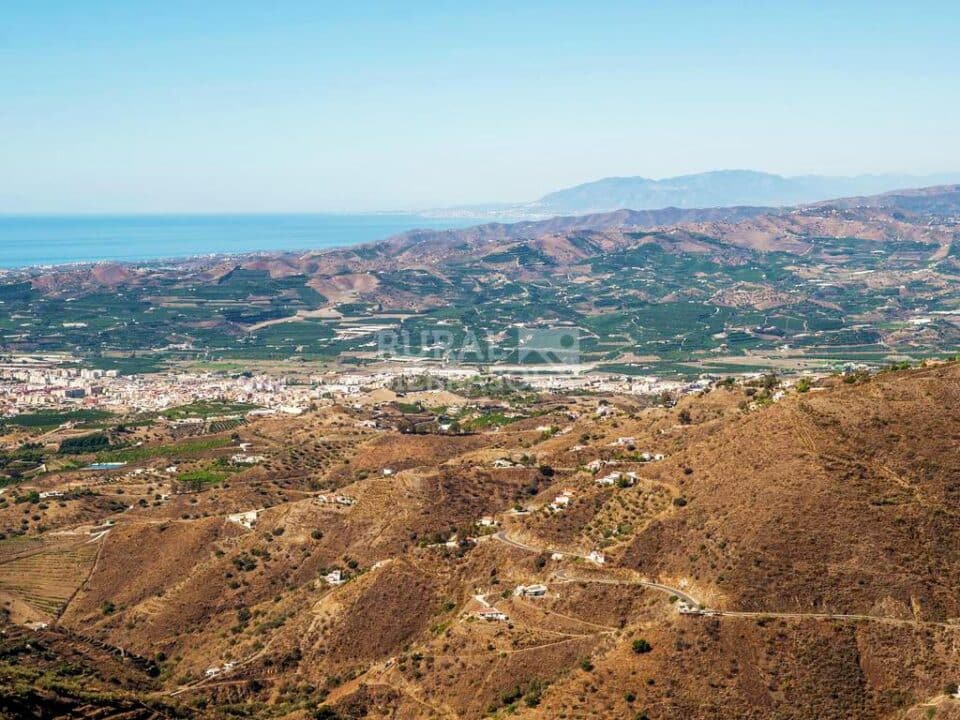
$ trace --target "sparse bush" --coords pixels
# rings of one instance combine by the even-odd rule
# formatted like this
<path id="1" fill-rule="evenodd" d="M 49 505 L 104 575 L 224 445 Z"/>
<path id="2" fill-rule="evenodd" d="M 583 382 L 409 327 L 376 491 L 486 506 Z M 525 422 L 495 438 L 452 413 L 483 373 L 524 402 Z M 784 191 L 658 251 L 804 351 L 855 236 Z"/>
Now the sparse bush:
<path id="1" fill-rule="evenodd" d="M 246 572 L 254 570 L 257 566 L 257 562 L 247 555 L 240 555 L 233 559 L 233 563 L 238 570 Z"/>
<path id="2" fill-rule="evenodd" d="M 524 702 L 526 706 L 532 708 L 537 707 L 540 703 L 542 698 L 543 686 L 539 680 L 534 680 L 530 685 L 523 697 Z"/>
<path id="3" fill-rule="evenodd" d="M 632 649 L 634 653 L 639 654 L 643 654 L 651 652 L 653 648 L 649 642 L 645 639 L 636 639 L 632 644 Z"/>

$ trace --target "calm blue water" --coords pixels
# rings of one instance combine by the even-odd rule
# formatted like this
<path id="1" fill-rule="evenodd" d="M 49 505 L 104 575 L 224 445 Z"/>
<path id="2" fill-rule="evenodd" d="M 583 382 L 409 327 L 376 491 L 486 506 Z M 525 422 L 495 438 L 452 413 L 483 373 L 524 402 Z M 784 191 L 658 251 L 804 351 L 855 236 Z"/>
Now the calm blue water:
<path id="1" fill-rule="evenodd" d="M 385 214 L 344 215 L 338 214 L 277 214 L 273 215 L 154 215 L 124 216 L 0 216 L 0 267 L 17 267 L 97 261 L 132 261 L 222 253 L 242 253 L 258 251 L 319 249 L 351 245 L 380 239 L 414 228 L 443 229 L 477 224 L 477 220 L 428 218 L 415 215 Z"/>

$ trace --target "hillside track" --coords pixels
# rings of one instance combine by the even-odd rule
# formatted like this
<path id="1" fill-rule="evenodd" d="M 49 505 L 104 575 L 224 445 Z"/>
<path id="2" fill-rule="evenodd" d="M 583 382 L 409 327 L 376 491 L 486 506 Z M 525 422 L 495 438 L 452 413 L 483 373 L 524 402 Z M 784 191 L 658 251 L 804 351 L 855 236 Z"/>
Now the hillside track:
<path id="1" fill-rule="evenodd" d="M 960 622 L 949 622 L 927 621 L 889 616 L 841 613 L 814 613 L 763 611 L 745 611 L 704 608 L 700 602 L 684 591 L 662 583 L 644 580 L 636 580 L 612 577 L 572 577 L 562 570 L 557 573 L 559 581 L 624 586 L 637 586 L 652 589 L 673 596 L 699 611 L 688 614 L 715 617 L 734 617 L 760 619 L 770 618 L 786 619 L 860 622 L 873 622 L 891 625 L 919 628 L 936 628 L 960 631 Z M 511 546 L 534 553 L 548 553 L 559 552 L 546 548 L 539 548 L 510 538 L 502 531 L 492 536 L 497 540 Z M 568 553 L 561 553 L 566 556 L 586 560 L 586 558 Z"/>

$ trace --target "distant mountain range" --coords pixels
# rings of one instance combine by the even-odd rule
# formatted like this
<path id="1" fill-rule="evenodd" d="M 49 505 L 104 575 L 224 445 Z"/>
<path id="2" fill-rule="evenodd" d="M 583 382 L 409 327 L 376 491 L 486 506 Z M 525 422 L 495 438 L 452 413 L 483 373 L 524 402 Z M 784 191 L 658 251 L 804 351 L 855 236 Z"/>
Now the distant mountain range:
<path id="1" fill-rule="evenodd" d="M 870 195 L 902 189 L 955 183 L 960 182 L 960 172 L 924 176 L 891 174 L 842 177 L 812 175 L 788 177 L 749 170 L 721 170 L 656 180 L 643 177 L 610 177 L 553 192 L 535 201 L 527 203 L 477 206 L 447 209 L 436 214 L 464 215 L 521 219 L 608 212 L 621 209 L 648 210 L 667 208 L 708 208 L 746 206 L 782 207 L 815 202 L 831 198 Z"/>

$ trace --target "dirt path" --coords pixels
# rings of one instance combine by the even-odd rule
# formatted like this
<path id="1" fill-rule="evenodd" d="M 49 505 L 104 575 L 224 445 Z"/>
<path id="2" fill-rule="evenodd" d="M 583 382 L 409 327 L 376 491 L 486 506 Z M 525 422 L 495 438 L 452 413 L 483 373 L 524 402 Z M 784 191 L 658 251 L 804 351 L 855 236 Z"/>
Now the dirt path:
<path id="1" fill-rule="evenodd" d="M 767 618 L 802 619 L 859 622 L 866 621 L 894 625 L 948 629 L 960 631 L 960 623 L 928 621 L 877 615 L 845 613 L 764 612 L 750 611 L 724 610 L 704 608 L 699 601 L 682 590 L 657 582 L 609 577 L 605 578 L 593 577 L 571 577 L 561 570 L 558 574 L 562 581 L 645 587 L 669 594 L 676 597 L 696 610 L 688 614 L 707 616 L 754 618 L 758 619 Z M 502 531 L 495 534 L 494 538 L 511 546 L 535 553 L 553 553 L 549 548 L 537 548 L 512 539 Z M 579 557 L 570 553 L 563 553 L 568 556 Z"/>
<path id="2" fill-rule="evenodd" d="M 960 630 L 960 623 L 915 620 L 888 616 L 879 616 L 863 614 L 802 613 L 792 612 L 758 612 L 715 610 L 704 610 L 702 614 L 712 616 L 755 618 L 811 619 L 818 620 L 851 621 L 855 622 L 865 621 L 896 625 L 919 627 L 932 627 L 956 630 Z"/>
<path id="3" fill-rule="evenodd" d="M 98 533 L 94 539 L 86 542 L 99 542 L 99 546 L 93 562 L 84 580 L 80 583 L 63 604 L 60 609 L 56 614 L 54 621 L 55 625 L 59 623 L 70 605 L 80 592 L 88 583 L 95 573 L 99 565 L 106 543 L 104 539 L 109 534 L 109 530 Z"/>
<path id="4" fill-rule="evenodd" d="M 561 575 L 565 580 L 583 582 L 592 582 L 605 584 L 636 585 L 645 587 L 674 596 L 693 607 L 700 607 L 700 602 L 682 590 L 660 583 L 642 580 L 602 579 L 595 578 L 589 579 L 571 578 Z M 586 557 L 578 554 L 545 548 L 541 548 L 529 545 L 511 538 L 506 535 L 505 531 L 499 531 L 493 535 L 494 539 L 509 545 L 532 553 L 543 554 L 558 554 L 583 560 L 589 562 Z"/>
<path id="5" fill-rule="evenodd" d="M 522 604 L 545 614 L 557 617 L 567 621 L 597 629 L 596 634 L 602 634 L 615 632 L 617 628 L 587 621 L 579 618 L 541 607 L 538 604 L 522 599 L 517 600 Z M 572 637 L 589 637 L 591 634 L 586 634 L 566 633 L 558 631 L 539 628 L 542 631 Z"/>

